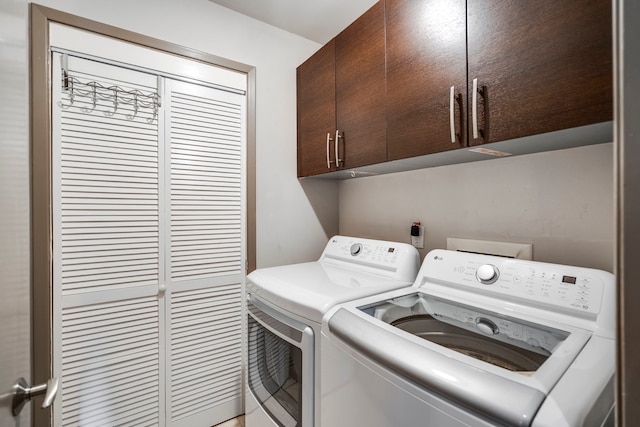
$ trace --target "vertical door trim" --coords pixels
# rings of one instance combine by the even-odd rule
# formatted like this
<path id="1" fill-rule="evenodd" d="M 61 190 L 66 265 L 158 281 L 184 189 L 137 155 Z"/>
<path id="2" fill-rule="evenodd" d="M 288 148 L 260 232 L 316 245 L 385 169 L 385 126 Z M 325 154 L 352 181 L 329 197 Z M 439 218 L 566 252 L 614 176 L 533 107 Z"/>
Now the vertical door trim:
<path id="1" fill-rule="evenodd" d="M 637 94 L 640 87 L 640 78 L 636 72 L 640 63 L 640 49 L 635 42 L 640 34 L 640 30 L 636 24 L 637 20 L 640 15 L 640 7 L 637 2 L 629 0 L 614 0 L 614 151 L 615 201 L 615 261 L 614 268 L 618 289 L 618 316 L 616 394 L 616 425 L 622 427 L 636 425 L 640 412 L 640 408 L 637 403 L 640 396 L 640 364 L 637 355 L 640 345 L 640 317 L 637 313 L 637 303 L 640 299 L 640 270 L 637 266 L 637 258 L 640 253 L 640 221 L 637 216 L 640 211 L 640 203 L 637 195 L 640 188 L 640 175 L 636 166 L 640 158 L 640 139 L 637 134 L 640 129 L 637 119 L 640 109 Z"/>
<path id="2" fill-rule="evenodd" d="M 30 97 L 29 102 L 30 126 L 31 250 L 31 293 L 32 303 L 31 336 L 32 384 L 44 383 L 52 374 L 52 343 L 51 339 L 52 321 L 52 232 L 51 125 L 49 26 L 51 22 L 67 25 L 190 59 L 247 73 L 248 77 L 247 106 L 247 157 L 246 161 L 247 179 L 246 234 L 247 273 L 256 267 L 255 185 L 255 113 L 255 67 L 115 27 L 32 3 L 29 8 L 30 16 Z M 41 410 L 37 405 L 31 405 L 33 425 L 46 426 L 51 425 L 51 410 Z"/>
<path id="3" fill-rule="evenodd" d="M 31 138 L 30 147 L 31 169 L 31 285 L 32 313 L 32 383 L 44 383 L 53 373 L 52 361 L 53 347 L 52 338 L 52 283 L 53 279 L 52 262 L 52 247 L 51 166 L 51 153 L 52 149 L 49 83 L 49 34 L 48 21 L 42 10 L 31 4 L 30 11 L 31 26 L 30 43 L 30 126 Z M 47 426 L 51 424 L 51 410 L 41 411 L 35 410 L 36 405 L 31 405 L 32 415 L 32 424 Z"/>

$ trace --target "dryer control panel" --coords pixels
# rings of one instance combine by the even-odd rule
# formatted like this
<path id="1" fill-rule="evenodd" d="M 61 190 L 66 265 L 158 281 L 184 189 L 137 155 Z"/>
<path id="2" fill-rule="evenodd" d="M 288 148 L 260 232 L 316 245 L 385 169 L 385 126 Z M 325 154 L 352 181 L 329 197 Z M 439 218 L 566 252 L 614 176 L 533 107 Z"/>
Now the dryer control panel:
<path id="1" fill-rule="evenodd" d="M 420 265 L 419 255 L 416 248 L 408 244 L 396 242 L 341 236 L 334 236 L 329 241 L 320 259 L 321 262 L 328 262 L 334 264 L 347 266 L 351 268 L 362 268 L 367 271 L 411 282 L 414 281 Z"/>

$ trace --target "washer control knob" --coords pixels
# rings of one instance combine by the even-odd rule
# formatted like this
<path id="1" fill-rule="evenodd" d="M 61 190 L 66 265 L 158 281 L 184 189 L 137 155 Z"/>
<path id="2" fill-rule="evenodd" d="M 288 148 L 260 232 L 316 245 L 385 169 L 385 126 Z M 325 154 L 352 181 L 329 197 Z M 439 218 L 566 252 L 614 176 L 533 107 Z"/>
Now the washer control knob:
<path id="1" fill-rule="evenodd" d="M 491 284 L 495 282 L 499 278 L 499 273 L 498 269 L 494 265 L 488 264 L 484 264 L 479 267 L 476 272 L 476 277 L 478 281 L 484 284 Z"/>
<path id="2" fill-rule="evenodd" d="M 351 246 L 350 251 L 350 252 L 352 256 L 356 256 L 361 253 L 362 249 L 362 245 L 359 243 L 355 243 Z"/>
<path id="3" fill-rule="evenodd" d="M 489 319 L 485 318 L 476 318 L 476 327 L 483 333 L 487 335 L 495 335 L 499 333 L 499 328 L 494 322 Z"/>

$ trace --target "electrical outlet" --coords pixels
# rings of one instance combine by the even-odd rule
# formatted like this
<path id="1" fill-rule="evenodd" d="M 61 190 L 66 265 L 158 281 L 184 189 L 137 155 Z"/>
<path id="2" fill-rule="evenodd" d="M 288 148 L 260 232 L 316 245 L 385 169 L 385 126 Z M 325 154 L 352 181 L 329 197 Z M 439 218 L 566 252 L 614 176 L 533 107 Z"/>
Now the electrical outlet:
<path id="1" fill-rule="evenodd" d="M 419 235 L 417 236 L 411 236 L 411 244 L 418 249 L 423 249 L 424 247 L 424 227 L 420 225 L 419 227 L 418 225 Z"/>

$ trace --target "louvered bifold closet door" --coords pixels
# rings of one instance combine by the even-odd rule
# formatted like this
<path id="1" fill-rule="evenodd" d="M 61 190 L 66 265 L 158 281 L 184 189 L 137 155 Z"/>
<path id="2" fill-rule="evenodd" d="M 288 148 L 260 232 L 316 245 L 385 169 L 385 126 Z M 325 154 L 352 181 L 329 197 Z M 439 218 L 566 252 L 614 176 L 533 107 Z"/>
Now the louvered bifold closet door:
<path id="1" fill-rule="evenodd" d="M 170 392 L 168 416 L 174 426 L 207 427 L 242 413 L 243 394 L 241 353 L 242 345 L 241 286 L 244 276 L 245 253 L 244 249 L 245 187 L 244 159 L 246 102 L 244 95 L 180 82 L 166 80 L 168 138 L 166 155 L 170 170 L 167 177 L 170 196 L 170 255 L 168 265 L 167 308 L 170 314 L 170 353 L 167 362 L 170 366 Z"/>
<path id="2" fill-rule="evenodd" d="M 158 119 L 160 115 L 153 100 L 157 91 L 157 77 L 143 73 L 68 56 L 68 76 L 60 72 L 66 57 L 54 53 L 53 74 L 52 186 L 53 198 L 53 234 L 54 375 L 62 381 L 54 407 L 54 426 L 155 426 L 164 424 L 164 304 L 161 291 L 163 262 L 162 230 L 160 224 L 162 177 L 160 167 L 163 161 Z"/>

